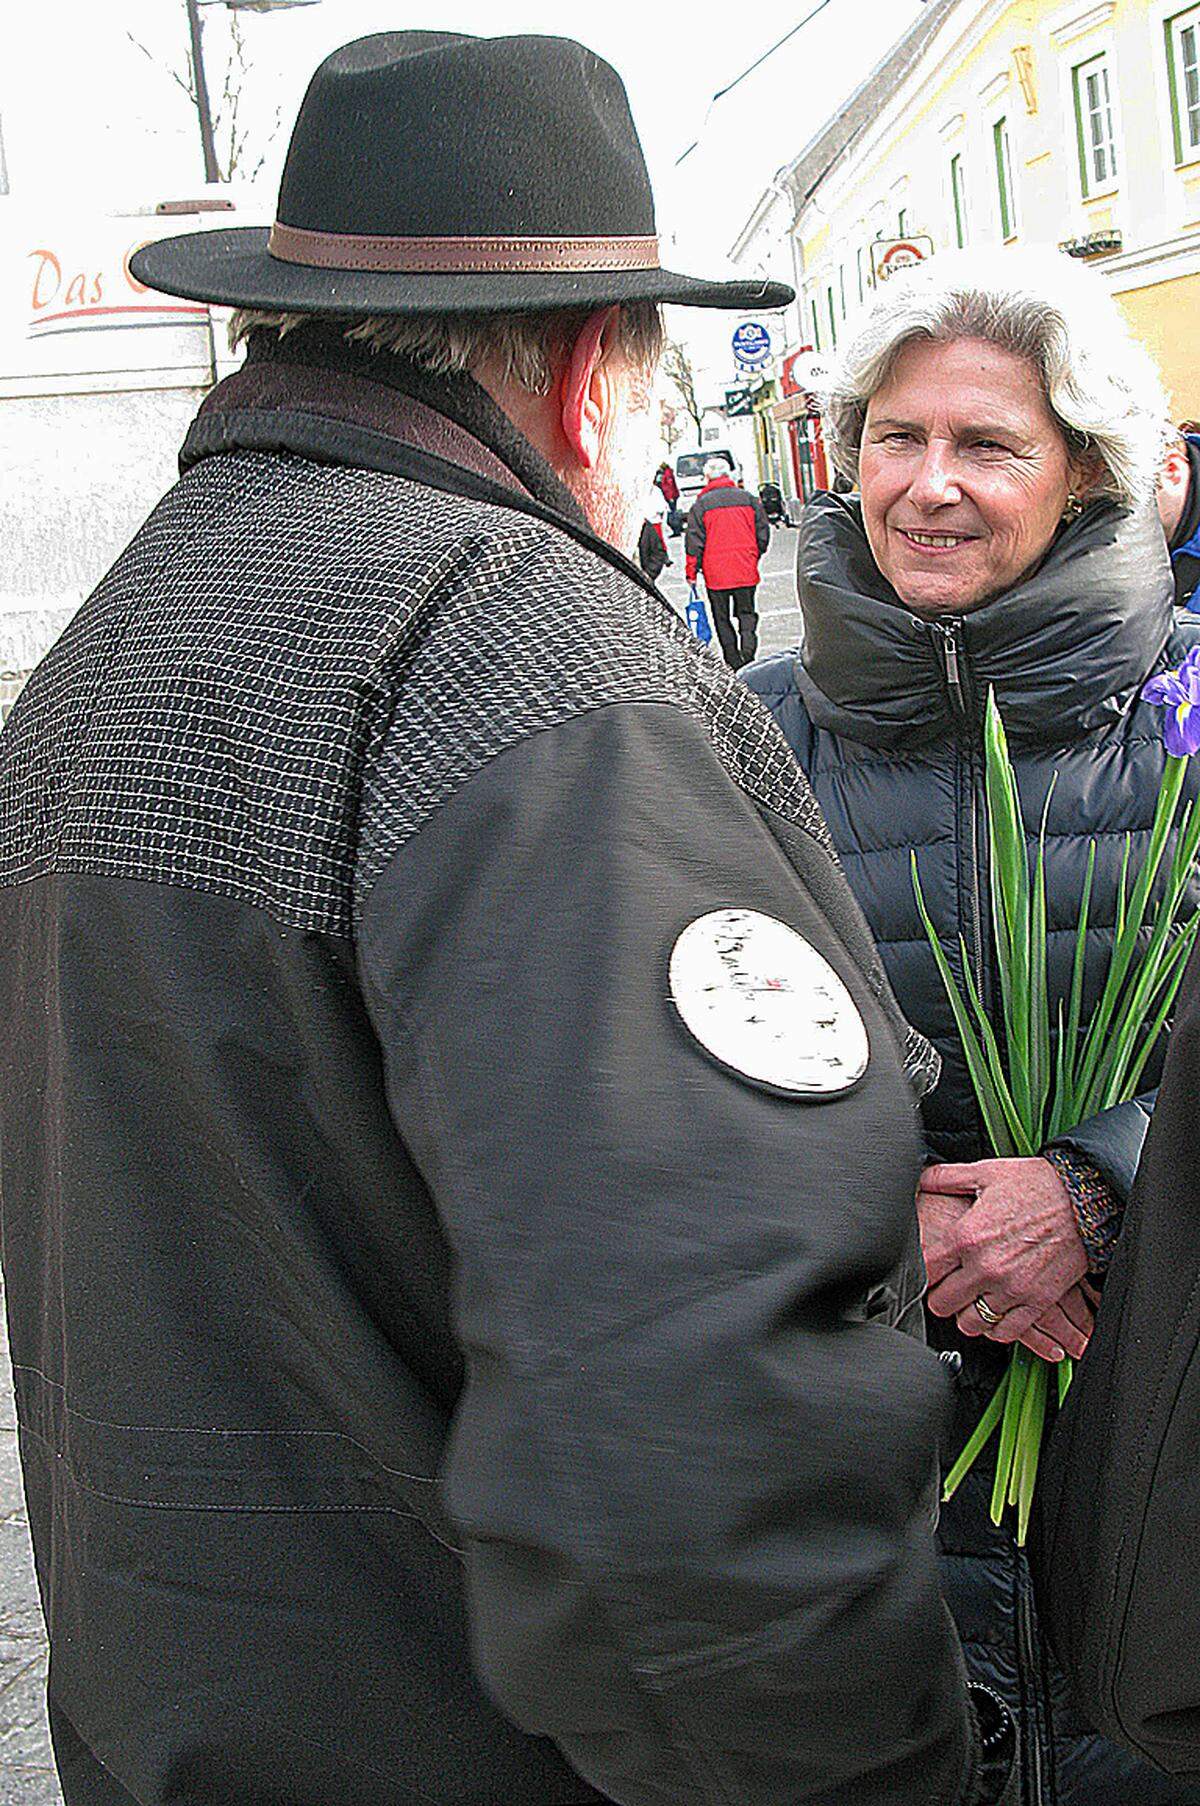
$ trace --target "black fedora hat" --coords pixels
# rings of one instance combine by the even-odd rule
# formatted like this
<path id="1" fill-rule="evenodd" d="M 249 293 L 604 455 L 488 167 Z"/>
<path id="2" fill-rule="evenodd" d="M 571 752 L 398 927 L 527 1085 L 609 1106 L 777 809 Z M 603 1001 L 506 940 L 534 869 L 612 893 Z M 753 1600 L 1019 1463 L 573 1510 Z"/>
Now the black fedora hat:
<path id="1" fill-rule="evenodd" d="M 487 38 L 436 32 L 397 32 L 364 37 L 335 51 L 315 72 L 298 115 L 285 164 L 274 226 L 206 231 L 161 240 L 141 248 L 130 263 L 136 278 L 159 291 L 231 306 L 340 315 L 541 310 L 639 299 L 727 309 L 778 308 L 793 297 L 789 287 L 762 281 L 710 282 L 661 269 L 650 182 L 623 85 L 612 67 L 573 40 L 538 36 Z"/>

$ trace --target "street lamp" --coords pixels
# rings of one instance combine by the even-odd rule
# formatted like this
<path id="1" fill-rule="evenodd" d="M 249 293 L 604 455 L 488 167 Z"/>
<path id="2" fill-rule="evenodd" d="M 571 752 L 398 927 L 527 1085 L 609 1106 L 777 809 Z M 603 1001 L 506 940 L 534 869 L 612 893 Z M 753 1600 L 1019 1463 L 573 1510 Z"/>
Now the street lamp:
<path id="1" fill-rule="evenodd" d="M 231 12 L 248 11 L 262 13 L 287 10 L 295 7 L 318 4 L 321 0 L 185 0 L 189 26 L 197 105 L 203 150 L 206 182 L 215 184 L 220 179 L 215 147 L 213 122 L 203 63 L 201 22 L 199 9 L 201 5 L 222 4 Z"/>

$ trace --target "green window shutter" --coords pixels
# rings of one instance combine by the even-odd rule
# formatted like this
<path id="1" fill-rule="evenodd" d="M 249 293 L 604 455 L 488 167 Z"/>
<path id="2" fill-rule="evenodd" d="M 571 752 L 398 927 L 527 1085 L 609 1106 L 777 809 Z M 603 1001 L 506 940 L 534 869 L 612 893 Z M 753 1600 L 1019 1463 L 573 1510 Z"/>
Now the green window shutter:
<path id="1" fill-rule="evenodd" d="M 1006 119 L 1002 118 L 994 124 L 993 134 L 1002 236 L 1006 241 L 1014 235 L 1014 221 L 1010 183 L 1010 166 L 1009 162 Z"/>
<path id="2" fill-rule="evenodd" d="M 967 241 L 966 201 L 962 154 L 956 154 L 951 158 L 950 171 L 952 197 L 954 209 L 956 242 L 958 248 L 965 248 Z"/>

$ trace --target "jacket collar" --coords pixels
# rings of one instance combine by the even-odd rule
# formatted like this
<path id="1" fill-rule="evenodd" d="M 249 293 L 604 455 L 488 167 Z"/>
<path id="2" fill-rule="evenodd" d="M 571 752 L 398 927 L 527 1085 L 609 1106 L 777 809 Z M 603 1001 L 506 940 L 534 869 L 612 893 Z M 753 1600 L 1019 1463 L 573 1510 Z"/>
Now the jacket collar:
<path id="1" fill-rule="evenodd" d="M 1097 502 L 1060 530 L 1042 564 L 1014 588 L 973 612 L 935 626 L 907 610 L 876 567 L 864 532 L 859 499 L 822 495 L 807 506 L 802 527 L 798 577 L 805 639 L 796 679 L 812 721 L 842 736 L 882 747 L 923 744 L 979 719 L 989 686 L 994 687 L 1011 741 L 1059 745 L 1118 719 L 1159 661 L 1174 623 L 1173 588 L 1163 537 L 1153 506 L 1133 513 L 1111 502 Z"/>
<path id="2" fill-rule="evenodd" d="M 180 469 L 184 472 L 206 457 L 241 450 L 283 452 L 320 462 L 388 472 L 452 493 L 503 506 L 551 524 L 622 572 L 670 610 L 670 606 L 635 563 L 593 533 L 575 499 L 482 387 L 466 376 L 432 376 L 401 359 L 346 342 L 338 332 L 307 326 L 279 338 L 275 333 L 253 333 L 245 364 L 215 387 L 205 400 L 180 449 Z"/>

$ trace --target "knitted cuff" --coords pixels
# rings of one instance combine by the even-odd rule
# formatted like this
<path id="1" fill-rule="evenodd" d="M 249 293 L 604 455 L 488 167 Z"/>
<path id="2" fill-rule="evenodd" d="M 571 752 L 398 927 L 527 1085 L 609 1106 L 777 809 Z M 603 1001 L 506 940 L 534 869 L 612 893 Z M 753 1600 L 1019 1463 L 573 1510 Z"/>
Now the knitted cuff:
<path id="1" fill-rule="evenodd" d="M 1090 1274 L 1099 1275 L 1107 1270 L 1120 1233 L 1124 1207 L 1115 1191 L 1092 1165 L 1072 1150 L 1057 1146 L 1044 1149 L 1043 1155 L 1061 1179 L 1070 1197 L 1081 1239 L 1087 1252 Z"/>

